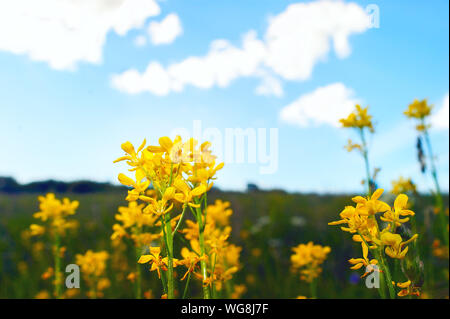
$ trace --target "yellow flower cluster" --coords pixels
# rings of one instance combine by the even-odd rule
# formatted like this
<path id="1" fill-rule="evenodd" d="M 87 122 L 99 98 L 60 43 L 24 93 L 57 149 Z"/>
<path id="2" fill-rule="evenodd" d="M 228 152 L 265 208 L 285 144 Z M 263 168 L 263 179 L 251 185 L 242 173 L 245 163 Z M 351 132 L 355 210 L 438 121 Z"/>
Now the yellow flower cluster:
<path id="1" fill-rule="evenodd" d="M 356 242 L 360 243 L 362 247 L 362 258 L 353 258 L 348 261 L 353 265 L 350 269 L 359 269 L 364 266 L 367 267 L 363 277 L 375 269 L 373 265 L 380 264 L 383 260 L 383 253 L 388 256 L 394 259 L 404 259 L 409 249 L 407 245 L 417 239 L 418 235 L 416 234 L 404 241 L 400 234 L 396 234 L 397 227 L 409 221 L 409 216 L 415 216 L 414 212 L 407 209 L 408 203 L 408 197 L 403 194 L 398 195 L 394 202 L 394 207 L 391 208 L 388 204 L 379 199 L 383 193 L 383 189 L 377 189 L 370 198 L 365 198 L 361 196 L 357 196 L 351 199 L 357 206 L 347 206 L 340 214 L 341 220 L 328 223 L 330 225 L 346 225 L 341 227 L 341 230 L 353 234 L 352 239 Z M 385 228 L 380 231 L 379 222 L 375 217 L 382 212 L 378 219 L 388 224 Z M 370 260 L 368 258 L 369 249 L 372 250 L 377 258 Z"/>
<path id="2" fill-rule="evenodd" d="M 74 214 L 79 205 L 78 201 L 70 201 L 67 197 L 62 200 L 57 199 L 53 193 L 49 193 L 44 196 L 38 196 L 40 211 L 32 215 L 34 218 L 39 219 L 46 224 L 45 226 L 34 224 L 30 225 L 30 231 L 32 236 L 36 236 L 41 235 L 48 231 L 50 232 L 50 235 L 63 235 L 67 229 L 75 229 L 79 224 L 75 221 L 68 221 L 66 217 Z"/>
<path id="3" fill-rule="evenodd" d="M 207 265 L 208 277 L 203 282 L 204 285 L 214 286 L 214 290 L 221 291 L 224 283 L 230 280 L 240 267 L 239 259 L 242 248 L 228 242 L 229 237 L 232 229 L 229 223 L 229 218 L 232 214 L 232 210 L 229 207 L 231 203 L 216 200 L 215 204 L 207 206 L 206 213 L 206 221 L 204 229 L 205 253 L 204 257 Z M 198 228 L 192 223 L 187 220 L 187 227 L 182 231 L 186 238 L 190 243 L 190 248 L 184 247 L 181 252 L 183 259 L 179 263 L 184 265 L 187 269 L 185 277 L 188 272 L 192 272 L 197 278 L 202 279 L 201 273 L 194 272 L 196 264 L 200 261 L 199 246 L 199 235 Z"/>
<path id="4" fill-rule="evenodd" d="M 125 238 L 130 238 L 136 247 L 140 247 L 150 245 L 153 241 L 157 240 L 161 237 L 161 233 L 154 234 L 149 231 L 149 228 L 155 226 L 155 222 L 158 217 L 153 215 L 143 213 L 144 204 L 139 204 L 135 201 L 130 201 L 127 206 L 122 206 L 117 209 L 119 213 L 115 215 L 115 219 L 120 222 L 113 225 L 113 233 L 111 237 L 112 242 Z"/>
<path id="5" fill-rule="evenodd" d="M 94 252 L 92 250 L 88 250 L 84 255 L 80 254 L 76 254 L 76 263 L 81 269 L 82 276 L 90 290 L 87 294 L 91 298 L 103 297 L 103 291 L 111 285 L 109 279 L 104 276 L 106 271 L 106 263 L 110 255 L 106 251 Z"/>
<path id="6" fill-rule="evenodd" d="M 405 112 L 404 110 L 404 115 L 405 115 L 410 118 L 423 119 L 431 114 L 432 106 L 427 104 L 427 99 L 422 100 L 420 101 L 416 98 L 408 107 L 408 108 Z"/>
<path id="7" fill-rule="evenodd" d="M 404 193 L 416 193 L 417 189 L 416 190 L 416 186 L 411 179 L 412 178 L 408 178 L 406 179 L 401 176 L 396 180 L 391 181 L 392 187 L 391 193 L 398 195 Z"/>
<path id="8" fill-rule="evenodd" d="M 393 258 L 403 259 L 408 249 L 407 244 L 417 238 L 417 234 L 413 236 L 408 240 L 403 242 L 401 236 L 395 233 L 396 228 L 409 221 L 409 217 L 404 216 L 414 216 L 414 212 L 405 208 L 407 205 L 408 197 L 403 194 L 398 195 L 395 200 L 393 209 L 386 203 L 379 199 L 384 190 L 378 188 L 370 198 L 365 198 L 361 196 L 355 196 L 352 200 L 357 206 L 347 206 L 340 214 L 341 220 L 328 223 L 330 225 L 334 225 L 347 224 L 347 227 L 341 227 L 341 230 L 354 234 L 353 240 L 359 242 L 364 246 L 368 244 L 370 249 L 374 249 L 378 247 L 385 247 L 386 254 Z M 375 216 L 377 213 L 383 213 L 380 219 L 390 224 L 383 230 L 379 232 L 379 226 Z"/>
<path id="9" fill-rule="evenodd" d="M 326 259 L 331 250 L 331 248 L 327 246 L 316 245 L 312 242 L 308 242 L 307 244 L 300 244 L 292 249 L 294 253 L 291 257 L 291 263 L 294 270 L 300 272 L 300 278 L 306 282 L 310 283 L 320 275 L 322 271 L 321 265 Z"/>
<path id="10" fill-rule="evenodd" d="M 137 225 L 162 227 L 157 234 L 146 234 L 145 239 L 138 242 L 149 246 L 148 253 L 140 256 L 138 263 L 151 263 L 151 271 L 156 270 L 163 283 L 167 298 L 173 298 L 174 293 L 173 282 L 173 268 L 183 265 L 187 270 L 182 279 L 191 274 L 198 275 L 202 278 L 205 299 L 210 297 L 209 290 L 205 286 L 212 287 L 214 281 L 216 291 L 221 289 L 222 283 L 227 281 L 237 269 L 239 250 L 234 246 L 226 242 L 231 230 L 228 219 L 232 212 L 229 208 L 229 204 L 218 200 L 215 205 L 207 205 L 207 192 L 211 189 L 217 171 L 223 167 L 223 163 L 216 164 L 216 157 L 210 151 L 211 144 L 207 142 L 200 144 L 193 138 L 184 141 L 178 135 L 173 141 L 168 137 L 160 137 L 158 146 L 146 146 L 146 140 L 136 150 L 129 141 L 121 145 L 126 155 L 117 159 L 115 162 L 125 161 L 130 167 L 129 171 L 134 172 L 134 179 L 119 173 L 119 182 L 129 188 L 127 199 L 130 203 L 128 208 L 121 208 L 116 218 L 122 223 L 114 225 L 113 239 L 129 236 L 127 229 Z M 181 251 L 181 259 L 174 258 L 173 237 L 181 232 L 189 242 L 191 247 L 184 247 Z M 186 220 L 186 229 L 180 230 L 186 210 L 191 210 L 194 220 Z M 151 242 L 159 238 L 161 244 L 156 248 Z M 180 207 L 180 213 L 172 216 L 172 212 Z M 161 270 L 167 272 L 167 278 L 162 278 Z M 198 263 L 201 269 L 200 274 L 195 272 Z"/>
<path id="11" fill-rule="evenodd" d="M 206 192 L 212 187 L 216 172 L 223 167 L 223 163 L 216 165 L 215 161 L 216 157 L 212 155 L 209 149 L 210 143 L 206 142 L 198 146 L 198 142 L 191 138 L 185 143 L 178 135 L 173 141 L 168 137 L 159 138 L 159 146 L 151 146 L 145 147 L 146 141 L 136 150 L 129 141 L 121 145 L 126 154 L 114 162 L 126 161 L 131 167 L 130 171 L 135 173 L 135 180 L 123 174 L 119 174 L 119 181 L 124 185 L 133 188 L 128 192 L 127 201 L 135 201 L 139 199 L 148 204 L 144 209 L 144 213 L 150 213 L 159 217 L 172 210 L 174 204 L 178 203 L 195 207 L 199 205 L 198 201 L 200 196 Z M 148 195 L 147 191 L 151 184 L 156 192 L 156 198 Z"/>
<path id="12" fill-rule="evenodd" d="M 372 120 L 372 116 L 368 114 L 368 107 L 364 108 L 357 104 L 354 111 L 350 113 L 348 117 L 340 120 L 340 123 L 344 126 L 342 127 L 353 128 L 360 128 L 358 129 L 368 128 L 372 133 L 374 130 Z"/>

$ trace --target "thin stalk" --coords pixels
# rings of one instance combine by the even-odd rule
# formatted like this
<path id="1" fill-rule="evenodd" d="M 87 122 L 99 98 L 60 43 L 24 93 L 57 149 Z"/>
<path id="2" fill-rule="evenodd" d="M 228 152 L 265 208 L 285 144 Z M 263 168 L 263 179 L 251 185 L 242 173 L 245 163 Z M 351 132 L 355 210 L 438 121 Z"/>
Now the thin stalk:
<path id="1" fill-rule="evenodd" d="M 141 299 L 142 293 L 142 273 L 141 269 L 140 264 L 136 263 L 136 270 L 137 274 L 136 285 L 136 299 Z M 140 249 L 138 246 L 136 249 L 136 259 L 137 261 L 140 256 Z"/>
<path id="2" fill-rule="evenodd" d="M 60 237 L 56 230 L 55 232 L 54 241 L 54 260 L 55 274 L 54 289 L 55 297 L 58 299 L 62 298 L 61 297 L 62 283 L 61 265 L 60 250 Z"/>
<path id="3" fill-rule="evenodd" d="M 449 242 L 448 232 L 446 226 L 447 225 L 445 213 L 443 207 L 443 201 L 440 186 L 437 175 L 437 170 L 434 159 L 434 156 L 428 131 L 425 127 L 423 134 L 424 135 L 428 151 L 429 158 L 431 165 L 431 173 L 435 186 L 435 198 L 437 207 L 439 210 L 440 226 L 442 233 L 442 237 L 446 246 L 448 246 Z M 422 120 L 422 125 L 425 125 L 423 118 Z"/>
<path id="4" fill-rule="evenodd" d="M 380 259 L 379 261 L 382 267 L 383 272 L 386 274 L 386 284 L 388 288 L 390 299 L 395 299 L 396 297 L 395 291 L 394 287 L 392 283 L 392 277 L 390 272 L 389 267 L 386 262 L 383 256 L 383 254 L 380 250 Z"/>
<path id="5" fill-rule="evenodd" d="M 317 280 L 316 278 L 312 280 L 310 284 L 310 290 L 311 298 L 316 299 L 317 297 Z"/>
<path id="6" fill-rule="evenodd" d="M 168 299 L 174 299 L 174 292 L 173 261 L 173 239 L 171 226 L 170 221 L 170 215 L 166 214 L 164 218 L 165 218 L 164 229 L 165 227 L 164 236 L 166 237 L 166 241 L 168 258 L 167 285 L 167 295 Z"/>
<path id="7" fill-rule="evenodd" d="M 182 299 L 185 299 L 187 294 L 188 288 L 190 282 L 191 276 L 191 272 L 189 272 L 188 275 L 183 294 Z"/>
<path id="8" fill-rule="evenodd" d="M 186 207 L 188 205 L 184 205 L 183 208 L 180 219 L 179 220 L 175 228 L 172 233 L 172 235 L 173 237 L 176 233 L 178 229 L 181 224 L 185 213 Z"/>
<path id="9" fill-rule="evenodd" d="M 368 196 L 371 196 L 371 179 L 369 162 L 368 157 L 368 152 L 367 145 L 363 128 L 360 128 L 360 134 L 362 142 L 362 148 L 363 146 L 362 153 L 365 162 L 365 166 L 367 179 L 367 190 Z"/>
<path id="10" fill-rule="evenodd" d="M 136 299 L 141 299 L 142 297 L 142 273 L 141 269 L 140 264 L 136 263 L 136 272 L 137 274 L 135 291 L 136 295 Z M 136 260 L 140 259 L 141 253 L 140 246 L 135 248 L 135 252 Z M 134 229 L 134 232 L 137 236 L 138 239 L 141 232 L 141 231 L 140 227 L 136 226 Z"/>
<path id="11" fill-rule="evenodd" d="M 385 287 L 382 283 L 380 286 L 380 289 L 378 289 L 379 294 L 382 299 L 386 299 L 386 296 Z M 368 248 L 370 247 L 363 235 L 358 231 L 359 236 L 360 236 L 364 243 Z M 374 253 L 376 260 L 380 260 L 381 259 L 380 252 L 377 250 L 376 249 Z M 382 278 L 381 282 L 385 282 L 384 277 L 382 273 L 380 273 L 380 278 Z"/>
<path id="12" fill-rule="evenodd" d="M 200 255 L 202 258 L 205 254 L 204 230 L 203 220 L 202 215 L 201 208 L 197 208 L 196 210 L 197 214 L 197 220 L 199 227 L 199 239 L 200 251 Z M 208 285 L 203 284 L 206 282 L 207 278 L 207 267 L 206 262 L 203 258 L 200 262 L 201 270 L 203 291 L 203 295 L 204 299 L 211 299 L 210 289 L 209 289 Z"/>

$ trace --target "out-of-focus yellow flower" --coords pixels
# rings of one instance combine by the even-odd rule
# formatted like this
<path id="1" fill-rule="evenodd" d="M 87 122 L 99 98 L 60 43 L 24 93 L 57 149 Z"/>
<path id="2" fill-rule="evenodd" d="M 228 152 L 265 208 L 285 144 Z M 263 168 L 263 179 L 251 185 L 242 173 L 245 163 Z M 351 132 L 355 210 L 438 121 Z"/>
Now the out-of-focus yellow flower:
<path id="1" fill-rule="evenodd" d="M 245 285 L 241 284 L 242 285 L 236 285 L 234 286 L 234 290 L 230 296 L 231 299 L 240 299 L 243 294 L 247 291 L 247 289 Z"/>
<path id="2" fill-rule="evenodd" d="M 51 297 L 49 292 L 45 290 L 42 290 L 44 291 L 40 291 L 37 295 L 36 293 L 35 299 L 50 299 Z"/>
<path id="3" fill-rule="evenodd" d="M 396 180 L 391 181 L 392 187 L 391 193 L 398 195 L 404 193 L 416 193 L 416 185 L 412 182 L 411 178 L 406 179 L 401 176 Z"/>
<path id="4" fill-rule="evenodd" d="M 109 257 L 109 255 L 106 251 L 94 252 L 92 250 L 88 250 L 84 255 L 80 254 L 76 254 L 76 263 L 81 267 L 81 271 L 85 276 L 93 275 L 99 277 L 105 273 L 106 267 L 106 262 Z"/>
<path id="5" fill-rule="evenodd" d="M 105 274 L 107 265 L 106 263 L 109 257 L 108 252 L 104 251 L 95 252 L 89 249 L 84 255 L 80 254 L 76 254 L 76 263 L 80 266 L 82 275 L 86 283 L 90 290 L 87 292 L 88 297 L 92 298 L 103 297 L 104 295 L 102 291 L 110 286 L 109 280 L 105 277 L 103 277 Z"/>
<path id="6" fill-rule="evenodd" d="M 260 248 L 254 248 L 251 250 L 251 254 L 253 257 L 257 257 L 256 258 L 261 256 L 262 252 Z"/>
<path id="7" fill-rule="evenodd" d="M 40 211 L 34 214 L 33 216 L 44 221 L 48 219 L 55 219 L 61 217 L 63 217 L 74 214 L 79 205 L 78 201 L 71 201 L 65 197 L 62 202 L 56 198 L 54 193 L 49 193 L 45 196 L 39 196 L 38 198 L 40 202 Z"/>
<path id="8" fill-rule="evenodd" d="M 46 231 L 46 227 L 48 227 L 48 231 L 53 234 L 63 235 L 67 229 L 75 229 L 79 224 L 75 221 L 67 221 L 66 217 L 74 214 L 79 205 L 78 201 L 71 201 L 65 197 L 62 201 L 57 199 L 53 193 L 49 193 L 44 196 L 39 196 L 38 198 L 40 203 L 39 207 L 40 211 L 32 215 L 34 218 L 39 219 L 43 222 L 49 222 L 46 226 L 35 224 L 30 225 L 30 231 L 32 236 L 36 236 L 44 234 Z"/>
<path id="9" fill-rule="evenodd" d="M 67 289 L 64 293 L 62 297 L 64 299 L 71 299 L 75 297 L 80 293 L 80 289 L 74 288 L 70 289 Z"/>
<path id="10" fill-rule="evenodd" d="M 357 104 L 354 111 L 346 118 L 340 120 L 340 123 L 344 126 L 342 127 L 353 128 L 358 128 L 362 129 L 366 127 L 370 129 L 369 130 L 373 132 L 374 130 L 372 120 L 372 116 L 368 114 L 368 107 L 364 108 Z"/>
<path id="11" fill-rule="evenodd" d="M 54 276 L 54 269 L 51 267 L 49 267 L 41 276 L 41 277 L 43 280 L 47 280 L 52 277 Z"/>
<path id="12" fill-rule="evenodd" d="M 324 262 L 331 250 L 331 248 L 327 246 L 316 245 L 312 242 L 308 242 L 307 244 L 300 244 L 292 249 L 294 253 L 291 257 L 291 262 L 293 269 L 300 272 L 301 279 L 307 282 L 311 282 L 320 275 L 322 271 L 321 264 Z"/>
<path id="13" fill-rule="evenodd" d="M 427 99 L 425 99 L 420 101 L 416 98 L 408 107 L 408 108 L 404 113 L 406 116 L 410 118 L 423 119 L 431 114 L 432 106 L 427 104 Z"/>
<path id="14" fill-rule="evenodd" d="M 348 144 L 343 147 L 349 152 L 350 152 L 356 149 L 357 150 L 361 152 L 363 148 L 361 144 L 355 143 L 350 139 L 349 139 L 347 143 Z"/>
<path id="15" fill-rule="evenodd" d="M 441 244 L 440 240 L 436 239 L 435 239 L 432 245 L 432 247 L 433 255 L 439 258 L 444 259 L 449 259 L 449 247 Z"/>
<path id="16" fill-rule="evenodd" d="M 45 227 L 35 224 L 31 224 L 30 226 L 31 236 L 37 236 L 41 235 L 45 233 Z"/>
<path id="17" fill-rule="evenodd" d="M 228 207 L 230 207 L 230 203 L 225 201 L 225 202 L 219 199 L 218 198 L 213 205 L 208 205 L 207 210 L 207 214 L 206 212 L 207 219 L 211 219 L 211 222 L 213 222 L 220 226 L 225 226 L 229 224 L 229 217 L 232 215 L 233 211 Z"/>
<path id="18" fill-rule="evenodd" d="M 144 298 L 147 299 L 153 299 L 154 297 L 153 298 L 153 294 L 152 290 L 148 290 L 144 292 Z"/>

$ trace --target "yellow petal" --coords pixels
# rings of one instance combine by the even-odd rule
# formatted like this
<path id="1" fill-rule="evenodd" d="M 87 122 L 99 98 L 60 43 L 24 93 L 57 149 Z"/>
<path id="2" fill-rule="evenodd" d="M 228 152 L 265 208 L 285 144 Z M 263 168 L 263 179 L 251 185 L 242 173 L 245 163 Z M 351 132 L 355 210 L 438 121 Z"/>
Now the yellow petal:
<path id="1" fill-rule="evenodd" d="M 136 183 L 132 179 L 121 173 L 120 173 L 118 177 L 119 181 L 122 185 L 128 186 L 132 186 Z"/>
<path id="2" fill-rule="evenodd" d="M 153 259 L 153 256 L 149 255 L 143 255 L 139 258 L 138 263 L 144 264 L 142 263 L 147 263 Z"/>
<path id="3" fill-rule="evenodd" d="M 378 200 L 381 196 L 384 191 L 384 189 L 377 189 L 373 194 L 371 197 L 372 200 Z"/>
<path id="4" fill-rule="evenodd" d="M 399 194 L 401 195 L 398 195 L 394 202 L 394 207 L 396 211 L 399 211 L 406 207 L 408 199 L 408 196 L 404 194 Z"/>
<path id="5" fill-rule="evenodd" d="M 167 152 L 169 152 L 173 145 L 173 143 L 169 137 L 165 136 L 166 137 L 162 137 L 159 139 L 159 143 L 163 149 Z"/>

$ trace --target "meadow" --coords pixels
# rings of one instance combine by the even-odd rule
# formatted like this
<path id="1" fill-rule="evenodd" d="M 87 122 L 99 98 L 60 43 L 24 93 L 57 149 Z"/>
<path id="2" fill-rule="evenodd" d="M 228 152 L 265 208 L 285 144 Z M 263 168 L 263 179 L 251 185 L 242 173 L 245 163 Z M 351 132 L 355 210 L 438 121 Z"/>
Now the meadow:
<path id="1" fill-rule="evenodd" d="M 63 183 L 51 182 L 38 193 L 31 191 L 40 185 L 29 185 L 20 192 L 12 191 L 16 185 L 11 179 L 3 179 L 5 193 L 0 195 L 0 298 L 9 298 L 299 298 L 448 298 L 449 281 L 448 264 L 448 196 L 441 192 L 426 122 L 432 108 L 425 101 L 415 100 L 405 112 L 406 116 L 418 121 L 418 159 L 423 173 L 433 176 L 435 190 L 429 194 L 420 194 L 411 178 L 393 177 L 390 189 L 379 188 L 376 179 L 378 169 L 369 166 L 369 148 L 364 140 L 375 131 L 367 109 L 357 105 L 352 113 L 341 121 L 342 127 L 354 129 L 359 135 L 360 141 L 348 141 L 347 150 L 360 152 L 367 174 L 361 185 L 366 189 L 357 194 L 325 195 L 290 193 L 280 190 L 262 191 L 251 185 L 246 193 L 224 192 L 213 187 L 218 172 L 224 168 L 224 163 L 217 163 L 209 142 L 200 143 L 193 139 L 160 137 L 157 145 L 148 145 L 145 139 L 137 149 L 128 141 L 120 147 L 125 154 L 113 162 L 129 169 L 117 176 L 122 187 L 103 186 L 95 193 L 94 183 L 76 183 L 69 188 Z M 82 282 L 70 275 L 76 286 L 67 281 L 66 265 L 79 266 Z M 422 139 L 428 148 L 422 148 Z"/>
<path id="2" fill-rule="evenodd" d="M 279 191 L 240 193 L 213 191 L 209 194 L 213 201 L 217 198 L 230 201 L 233 212 L 231 241 L 242 247 L 241 260 L 242 268 L 233 279 L 233 283 L 245 285 L 246 291 L 241 298 L 295 298 L 299 295 L 308 295 L 310 290 L 308 285 L 290 270 L 291 247 L 309 241 L 333 247 L 324 265 L 317 298 L 378 298 L 376 290 L 367 289 L 358 272 L 349 269 L 347 260 L 358 254 L 359 249 L 337 229 L 329 229 L 328 222 L 334 220 L 341 207 L 350 203 L 351 194 L 341 195 L 291 194 Z M 52 291 L 51 282 L 40 277 L 52 263 L 51 248 L 48 243 L 40 252 L 34 251 L 40 241 L 35 238 L 23 238 L 23 230 L 34 222 L 32 215 L 38 209 L 37 194 L 0 194 L 0 235 L 0 298 L 34 298 L 41 291 Z M 133 284 L 126 278 L 135 260 L 133 254 L 123 254 L 112 247 L 110 238 L 118 206 L 127 205 L 122 195 L 124 191 L 87 194 L 60 194 L 81 202 L 76 217 L 80 225 L 77 231 L 66 238 L 67 253 L 64 259 L 64 264 L 75 263 L 75 254 L 91 249 L 95 251 L 107 250 L 112 257 L 108 262 L 107 271 L 112 286 L 105 291 L 104 298 L 134 298 Z M 424 273 L 427 297 L 443 298 L 448 295 L 448 273 L 444 272 L 446 260 L 431 258 L 425 260 L 425 270 L 430 264 L 441 268 L 441 272 Z M 433 217 L 433 198 L 429 196 L 416 196 L 417 217 L 420 222 Z M 144 286 L 152 290 L 154 298 L 161 287 L 154 273 L 144 271 Z M 431 251 L 431 238 L 423 238 L 420 249 Z M 83 283 L 78 298 L 86 298 Z M 191 297 L 202 297 L 199 288 Z M 444 198 L 448 206 L 448 195 Z"/>

